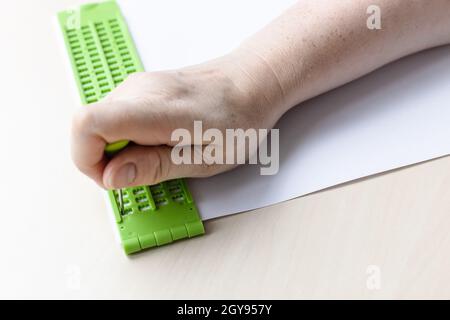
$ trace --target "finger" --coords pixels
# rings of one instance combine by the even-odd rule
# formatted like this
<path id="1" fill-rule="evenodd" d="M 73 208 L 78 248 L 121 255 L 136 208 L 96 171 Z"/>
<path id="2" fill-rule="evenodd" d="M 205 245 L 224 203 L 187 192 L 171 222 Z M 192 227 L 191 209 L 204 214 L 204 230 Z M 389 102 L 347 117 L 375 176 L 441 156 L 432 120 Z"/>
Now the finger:
<path id="1" fill-rule="evenodd" d="M 88 111 L 91 115 L 88 119 L 92 121 L 86 126 L 91 128 L 92 133 L 102 137 L 106 142 L 110 143 L 122 140 L 130 140 L 143 145 L 155 145 L 164 144 L 170 141 L 170 135 L 173 130 L 172 125 L 179 118 L 175 113 L 170 111 L 171 108 L 161 111 L 156 101 L 150 101 L 148 98 L 145 103 L 138 100 L 107 100 L 94 104 L 88 106 Z"/>
<path id="2" fill-rule="evenodd" d="M 71 141 L 72 139 L 71 148 L 72 159 L 79 170 L 97 182 L 98 184 L 103 185 L 103 181 L 102 178 L 104 169 L 106 165 L 106 160 L 104 156 L 104 150 L 106 143 L 104 139 L 95 134 L 92 134 L 92 130 L 89 126 L 92 121 L 90 113 L 84 112 L 85 108 L 82 108 L 73 119 Z"/>
<path id="3" fill-rule="evenodd" d="M 107 189 L 113 189 L 144 185 L 153 185 L 163 181 L 186 177 L 203 177 L 212 175 L 229 169 L 232 166 L 224 166 L 200 164 L 176 164 L 172 161 L 171 156 L 172 148 L 167 146 L 156 146 L 152 147 L 136 146 L 130 146 L 115 157 L 107 165 L 103 174 L 103 182 Z"/>
<path id="4" fill-rule="evenodd" d="M 78 169 L 102 185 L 103 171 L 105 167 L 107 160 L 104 155 L 104 150 L 107 144 L 123 140 L 130 140 L 139 144 L 154 145 L 166 144 L 171 134 L 164 132 L 172 132 L 167 125 L 168 121 L 163 121 L 151 120 L 151 112 L 145 111 L 141 111 L 142 106 L 131 102 L 109 102 L 105 101 L 99 103 L 81 107 L 75 114 L 73 118 L 72 129 L 72 158 Z M 160 124 L 164 122 L 164 126 Z"/>

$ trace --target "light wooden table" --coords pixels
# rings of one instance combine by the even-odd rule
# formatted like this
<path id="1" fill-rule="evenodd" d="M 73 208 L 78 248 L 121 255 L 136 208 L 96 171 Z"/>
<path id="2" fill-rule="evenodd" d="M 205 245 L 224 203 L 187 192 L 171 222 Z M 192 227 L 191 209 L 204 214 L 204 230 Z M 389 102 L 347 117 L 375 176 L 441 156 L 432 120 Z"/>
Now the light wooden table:
<path id="1" fill-rule="evenodd" d="M 0 77 L 2 104 L 0 111 L 1 155 L 0 160 L 0 185 L 2 224 L 0 235 L 0 298 L 450 298 L 450 158 L 444 158 L 331 189 L 274 206 L 205 223 L 208 235 L 154 250 L 129 258 L 125 257 L 115 242 L 100 189 L 76 171 L 70 160 L 69 133 L 71 114 L 77 100 L 66 81 L 67 77 L 50 18 L 57 10 L 82 1 L 21 0 L 9 2 L 0 13 L 0 38 L 4 41 L 0 55 L 2 66 Z"/>

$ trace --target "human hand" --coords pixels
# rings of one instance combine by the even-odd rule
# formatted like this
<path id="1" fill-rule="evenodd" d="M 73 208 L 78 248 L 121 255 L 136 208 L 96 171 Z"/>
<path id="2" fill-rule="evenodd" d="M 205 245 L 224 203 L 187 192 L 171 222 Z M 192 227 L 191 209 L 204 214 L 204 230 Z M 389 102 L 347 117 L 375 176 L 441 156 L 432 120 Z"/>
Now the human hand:
<path id="1" fill-rule="evenodd" d="M 75 114 L 72 130 L 72 150 L 73 160 L 80 170 L 106 189 L 113 189 L 141 185 L 151 185 L 167 180 L 183 177 L 202 177 L 214 175 L 236 167 L 230 164 L 175 164 L 171 158 L 172 147 L 178 142 L 170 140 L 174 130 L 181 128 L 187 129 L 192 135 L 194 121 L 198 120 L 202 121 L 203 130 L 215 128 L 223 132 L 230 128 L 271 128 L 280 115 L 273 106 L 267 93 L 262 93 L 263 86 L 254 81 L 251 72 L 236 64 L 237 56 L 227 56 L 204 64 L 179 70 L 163 72 L 146 72 L 133 74 L 103 100 L 95 104 L 83 107 Z M 134 142 L 111 159 L 104 156 L 104 150 L 107 143 L 111 143 L 120 140 L 129 140 Z"/>

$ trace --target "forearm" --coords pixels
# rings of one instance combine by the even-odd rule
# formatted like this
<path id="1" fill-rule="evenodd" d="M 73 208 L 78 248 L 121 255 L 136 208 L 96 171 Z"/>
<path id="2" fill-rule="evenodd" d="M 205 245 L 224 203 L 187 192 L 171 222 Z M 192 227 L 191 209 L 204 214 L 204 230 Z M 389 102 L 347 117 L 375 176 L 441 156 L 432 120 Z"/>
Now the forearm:
<path id="1" fill-rule="evenodd" d="M 339 86 L 370 72 L 385 64 L 409 54 L 428 48 L 450 43 L 450 0 L 341 0 L 337 1 L 315 0 L 301 0 L 281 16 L 252 37 L 246 40 L 232 55 L 236 64 L 244 72 L 254 85 L 253 91 L 259 92 L 275 111 L 275 118 L 281 115 L 293 106 L 303 101 Z M 369 16 L 366 9 L 373 3 L 381 8 L 381 30 L 372 30 L 368 28 L 366 22 Z"/>
<path id="2" fill-rule="evenodd" d="M 215 60 L 179 70 L 134 74 L 99 103 L 80 109 L 74 119 L 72 139 L 73 158 L 80 170 L 106 188 L 118 188 L 141 185 L 151 185 L 167 180 L 182 177 L 202 177 L 217 174 L 234 167 L 217 163 L 210 165 L 174 164 L 171 157 L 172 133 L 179 128 L 192 129 L 194 121 L 201 120 L 203 128 L 217 129 L 223 133 L 230 128 L 271 128 L 283 113 L 298 103 L 350 81 L 389 62 L 416 51 L 450 42 L 450 0 L 302 0 L 231 53 Z M 371 30 L 367 28 L 367 7 L 373 2 L 381 8 L 382 30 Z M 120 140 L 129 140 L 135 142 L 110 160 L 104 157 L 105 144 Z"/>

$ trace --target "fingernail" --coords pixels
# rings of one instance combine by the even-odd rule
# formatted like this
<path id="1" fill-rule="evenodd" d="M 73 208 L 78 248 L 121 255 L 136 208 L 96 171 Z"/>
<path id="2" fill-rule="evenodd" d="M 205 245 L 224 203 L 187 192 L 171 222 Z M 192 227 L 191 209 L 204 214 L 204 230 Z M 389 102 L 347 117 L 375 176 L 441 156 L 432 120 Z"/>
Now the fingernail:
<path id="1" fill-rule="evenodd" d="M 136 168 L 135 164 L 131 163 L 128 163 L 123 166 L 118 170 L 116 174 L 113 174 L 111 178 L 112 178 L 111 185 L 117 187 L 124 187 L 129 185 L 135 181 L 136 177 Z"/>

